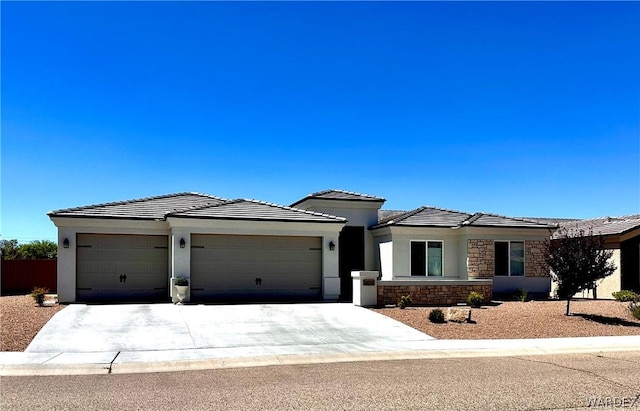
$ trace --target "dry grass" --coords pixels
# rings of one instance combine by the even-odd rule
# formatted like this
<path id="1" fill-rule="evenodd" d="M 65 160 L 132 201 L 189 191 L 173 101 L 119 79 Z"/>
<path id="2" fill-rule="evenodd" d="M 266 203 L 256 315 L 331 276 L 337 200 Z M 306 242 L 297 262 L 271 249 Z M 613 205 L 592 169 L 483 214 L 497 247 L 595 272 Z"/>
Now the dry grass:
<path id="1" fill-rule="evenodd" d="M 57 304 L 50 306 L 41 307 L 36 304 L 32 297 L 27 296 L 6 296 L 0 297 L 0 351 L 24 351 L 39 331 L 49 320 L 54 314 L 65 307 Z"/>
<path id="2" fill-rule="evenodd" d="M 372 309 L 375 311 L 395 319 L 438 339 L 509 339 L 599 336 L 640 335 L 640 321 L 633 318 L 627 308 L 628 304 L 610 300 L 576 300 L 571 302 L 571 316 L 565 316 L 566 301 L 505 302 L 501 304 L 472 310 L 472 323 L 457 323 L 433 324 L 428 319 L 428 314 L 434 307 L 409 307 L 403 310 L 396 308 Z M 441 307 L 446 315 L 447 307 Z"/>

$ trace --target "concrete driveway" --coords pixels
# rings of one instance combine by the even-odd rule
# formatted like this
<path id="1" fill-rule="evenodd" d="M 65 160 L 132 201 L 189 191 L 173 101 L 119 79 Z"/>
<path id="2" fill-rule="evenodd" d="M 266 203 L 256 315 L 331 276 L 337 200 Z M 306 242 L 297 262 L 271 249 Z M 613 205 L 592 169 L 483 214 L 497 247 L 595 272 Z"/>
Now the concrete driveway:
<path id="1" fill-rule="evenodd" d="M 73 304 L 56 314 L 45 326 L 26 349 L 26 353 L 124 353 L 135 356 L 134 361 L 157 358 L 159 351 L 173 351 L 171 358 L 181 359 L 176 353 L 182 351 L 186 358 L 192 358 L 194 350 L 200 352 L 195 358 L 245 356 L 387 351 L 414 349 L 433 338 L 394 320 L 366 309 L 347 304 L 321 303 L 315 304 L 198 305 L 142 304 L 112 305 L 89 305 Z"/>

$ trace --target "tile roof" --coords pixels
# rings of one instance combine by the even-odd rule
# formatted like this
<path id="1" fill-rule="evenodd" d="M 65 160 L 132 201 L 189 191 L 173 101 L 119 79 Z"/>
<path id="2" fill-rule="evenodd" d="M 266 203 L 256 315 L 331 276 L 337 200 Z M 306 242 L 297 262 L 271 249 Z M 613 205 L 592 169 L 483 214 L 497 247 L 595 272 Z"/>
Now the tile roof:
<path id="1" fill-rule="evenodd" d="M 331 189 L 313 193 L 308 195 L 304 198 L 295 202 L 291 205 L 292 207 L 309 199 L 343 200 L 352 201 L 361 201 L 382 202 L 380 203 L 387 201 L 384 198 L 361 193 L 359 193 L 343 190 Z"/>
<path id="2" fill-rule="evenodd" d="M 620 235 L 636 229 L 640 228 L 640 214 L 632 215 L 614 217 L 603 217 L 590 219 L 569 221 L 561 223 L 560 227 L 564 228 L 570 231 L 578 231 L 582 230 L 586 233 L 591 232 L 596 235 Z M 559 233 L 556 231 L 553 236 L 555 238 L 559 238 Z"/>
<path id="3" fill-rule="evenodd" d="M 271 221 L 289 221 L 312 222 L 346 222 L 345 218 L 322 213 L 299 209 L 251 199 L 239 199 L 217 204 L 190 207 L 190 209 L 173 212 L 166 217 L 191 218 L 226 219 L 233 219 Z"/>
<path id="4" fill-rule="evenodd" d="M 188 208 L 192 206 L 198 206 L 219 204 L 228 200 L 222 198 L 199 193 L 189 192 L 179 193 L 114 202 L 77 207 L 51 211 L 47 214 L 52 217 L 82 217 L 105 218 L 144 219 L 148 219 L 152 220 L 163 219 L 167 213 Z"/>
<path id="5" fill-rule="evenodd" d="M 398 214 L 390 214 L 382 219 L 372 228 L 378 228 L 388 226 L 410 226 L 441 227 L 458 228 L 466 226 L 489 227 L 520 227 L 543 228 L 553 228 L 556 226 L 551 224 L 531 220 L 501 216 L 487 213 L 479 213 L 471 214 L 463 212 L 433 207 L 424 206 L 414 210 Z"/>

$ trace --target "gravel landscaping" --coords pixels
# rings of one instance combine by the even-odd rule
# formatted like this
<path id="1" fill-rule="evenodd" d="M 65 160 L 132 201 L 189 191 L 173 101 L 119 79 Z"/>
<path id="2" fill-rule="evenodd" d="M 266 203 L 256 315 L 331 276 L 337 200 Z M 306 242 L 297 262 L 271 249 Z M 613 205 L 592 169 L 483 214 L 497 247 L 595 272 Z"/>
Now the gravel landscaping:
<path id="1" fill-rule="evenodd" d="M 403 310 L 394 307 L 371 309 L 374 311 L 391 317 L 438 339 L 505 339 L 629 335 L 640 335 L 640 322 L 632 317 L 626 308 L 628 304 L 609 300 L 576 300 L 571 303 L 572 316 L 564 316 L 566 302 L 560 301 L 506 302 L 472 310 L 471 323 L 457 323 L 433 324 L 428 319 L 428 314 L 434 307 L 408 307 Z M 57 304 L 40 308 L 29 295 L 25 296 L 0 296 L 0 351 L 24 351 L 38 332 L 56 312 L 61 310 L 66 306 Z M 446 315 L 447 307 L 441 307 Z"/>
<path id="2" fill-rule="evenodd" d="M 35 336 L 56 312 L 61 310 L 66 306 L 56 304 L 49 306 L 41 307 L 37 305 L 31 296 L 28 295 L 24 296 L 6 296 L 0 297 L 0 351 L 24 351 Z M 51 301 L 52 296 L 48 296 L 45 302 Z"/>
<path id="3" fill-rule="evenodd" d="M 627 308 L 628 304 L 611 300 L 572 300 L 570 307 L 572 315 L 565 317 L 566 301 L 545 301 L 509 302 L 472 309 L 471 323 L 457 323 L 449 322 L 442 324 L 431 323 L 428 318 L 429 312 L 436 307 L 408 307 L 403 310 L 394 307 L 373 309 L 373 311 L 386 315 L 438 339 L 510 339 L 602 336 L 640 335 L 640 322 L 631 315 Z M 440 307 L 446 314 L 448 307 Z"/>

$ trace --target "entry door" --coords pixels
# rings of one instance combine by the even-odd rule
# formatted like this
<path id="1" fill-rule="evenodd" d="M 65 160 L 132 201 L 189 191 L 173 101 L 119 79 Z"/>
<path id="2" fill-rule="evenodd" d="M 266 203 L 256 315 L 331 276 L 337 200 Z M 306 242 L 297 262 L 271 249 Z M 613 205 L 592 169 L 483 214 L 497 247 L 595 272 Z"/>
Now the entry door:
<path id="1" fill-rule="evenodd" d="M 342 230 L 339 236 L 339 274 L 341 281 L 341 288 L 340 301 L 352 301 L 353 288 L 352 284 L 351 271 L 357 271 L 364 270 L 364 227 L 350 226 L 346 226 Z"/>

